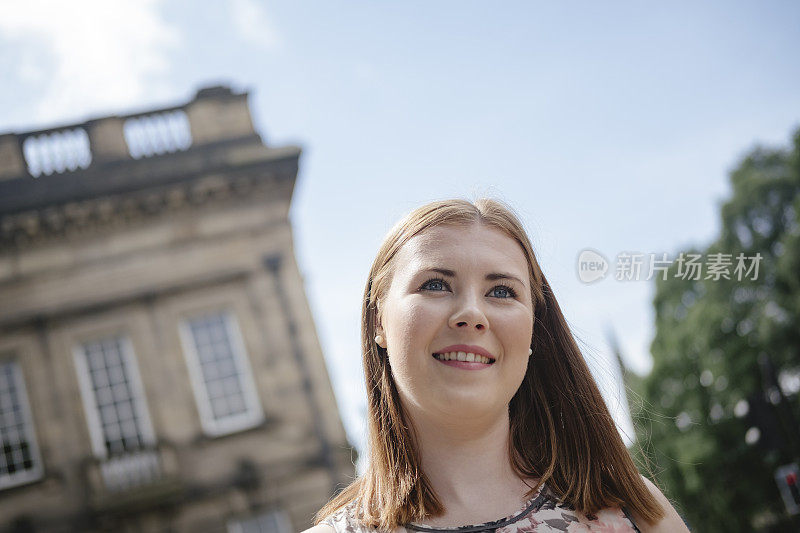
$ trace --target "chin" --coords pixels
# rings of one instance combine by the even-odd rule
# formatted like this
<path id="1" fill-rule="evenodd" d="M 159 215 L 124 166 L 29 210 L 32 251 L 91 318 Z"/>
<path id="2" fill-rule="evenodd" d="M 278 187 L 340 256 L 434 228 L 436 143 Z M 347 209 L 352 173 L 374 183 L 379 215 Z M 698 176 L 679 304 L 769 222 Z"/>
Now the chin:
<path id="1" fill-rule="evenodd" d="M 507 402 L 504 404 L 497 402 L 487 403 L 488 394 L 482 394 L 478 391 L 455 391 L 451 394 L 442 394 L 438 396 L 437 405 L 445 406 L 441 411 L 451 416 L 455 414 L 460 416 L 465 415 L 469 415 L 472 417 L 484 416 L 496 412 L 501 412 L 507 408 Z"/>

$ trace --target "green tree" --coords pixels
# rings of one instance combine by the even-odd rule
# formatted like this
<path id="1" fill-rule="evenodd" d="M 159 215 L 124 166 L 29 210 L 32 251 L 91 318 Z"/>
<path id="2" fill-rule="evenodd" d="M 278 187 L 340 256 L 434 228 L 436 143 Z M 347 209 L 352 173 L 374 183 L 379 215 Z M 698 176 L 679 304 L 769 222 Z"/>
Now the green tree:
<path id="1" fill-rule="evenodd" d="M 719 237 L 705 249 L 685 251 L 683 258 L 699 253 L 702 270 L 699 276 L 682 260 L 674 260 L 665 279 L 657 279 L 655 296 L 656 334 L 651 346 L 654 367 L 648 376 L 629 385 L 634 393 L 630 402 L 640 448 L 634 452 L 645 471 L 648 466 L 693 529 L 704 532 L 799 531 L 797 519 L 787 515 L 773 476 L 777 466 L 800 459 L 800 437 L 797 426 L 800 410 L 796 384 L 800 376 L 800 127 L 788 149 L 756 148 L 746 155 L 730 176 L 733 194 L 721 209 L 722 226 Z M 731 260 L 726 279 L 708 270 L 716 254 L 727 254 L 715 258 Z M 758 273 L 735 270 L 739 253 L 750 268 L 759 253 Z M 771 362 L 787 394 L 781 394 L 764 370 Z"/>

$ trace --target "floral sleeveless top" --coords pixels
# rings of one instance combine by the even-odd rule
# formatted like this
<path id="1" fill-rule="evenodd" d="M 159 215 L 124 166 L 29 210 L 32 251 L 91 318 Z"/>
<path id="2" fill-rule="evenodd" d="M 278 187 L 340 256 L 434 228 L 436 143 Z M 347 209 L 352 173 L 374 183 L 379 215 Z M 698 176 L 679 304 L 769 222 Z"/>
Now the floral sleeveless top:
<path id="1" fill-rule="evenodd" d="M 601 510 L 595 515 L 584 515 L 578 512 L 569 504 L 560 502 L 553 492 L 545 485 L 540 489 L 518 512 L 501 519 L 481 524 L 442 528 L 432 527 L 423 523 L 410 523 L 395 529 L 394 533 L 420 532 L 425 533 L 552 533 L 556 532 L 579 533 L 599 532 L 606 533 L 641 533 L 626 508 L 609 508 Z M 352 503 L 320 522 L 332 526 L 337 533 L 375 533 L 376 528 L 362 526 L 354 517 Z"/>

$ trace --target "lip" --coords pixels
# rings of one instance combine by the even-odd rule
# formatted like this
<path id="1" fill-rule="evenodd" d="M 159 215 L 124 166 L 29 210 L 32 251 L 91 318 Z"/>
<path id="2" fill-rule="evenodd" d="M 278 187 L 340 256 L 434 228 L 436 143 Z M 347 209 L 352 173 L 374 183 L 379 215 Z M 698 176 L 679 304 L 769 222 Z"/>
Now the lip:
<path id="1" fill-rule="evenodd" d="M 488 358 L 494 362 L 497 358 L 487 350 L 479 346 L 467 345 L 457 344 L 459 345 L 451 345 L 443 348 L 432 353 L 436 354 L 452 352 L 461 352 L 472 353 L 484 356 Z"/>

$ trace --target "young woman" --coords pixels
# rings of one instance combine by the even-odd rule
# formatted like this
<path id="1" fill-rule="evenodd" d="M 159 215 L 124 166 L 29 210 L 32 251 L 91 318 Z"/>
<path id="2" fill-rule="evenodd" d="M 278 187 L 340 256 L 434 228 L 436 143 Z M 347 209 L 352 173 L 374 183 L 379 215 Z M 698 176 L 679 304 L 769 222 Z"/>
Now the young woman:
<path id="1" fill-rule="evenodd" d="M 378 252 L 367 281 L 362 310 L 363 361 L 368 399 L 368 465 L 365 472 L 318 512 L 315 525 L 306 533 L 440 531 L 476 532 L 601 531 L 679 532 L 688 530 L 672 506 L 655 485 L 638 473 L 537 261 L 523 227 L 511 210 L 497 201 L 482 199 L 473 204 L 464 200 L 437 201 L 414 210 L 391 230 Z"/>

